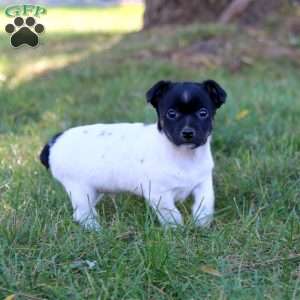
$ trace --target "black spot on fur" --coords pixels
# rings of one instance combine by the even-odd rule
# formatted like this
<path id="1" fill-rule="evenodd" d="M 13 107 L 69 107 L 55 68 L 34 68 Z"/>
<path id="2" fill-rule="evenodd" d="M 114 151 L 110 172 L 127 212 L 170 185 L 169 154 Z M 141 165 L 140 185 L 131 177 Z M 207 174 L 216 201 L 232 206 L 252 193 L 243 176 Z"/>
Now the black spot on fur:
<path id="1" fill-rule="evenodd" d="M 40 154 L 40 160 L 43 165 L 48 169 L 49 169 L 49 161 L 50 149 L 54 144 L 59 137 L 64 133 L 62 132 L 60 132 L 52 137 L 49 142 L 45 145 Z"/>

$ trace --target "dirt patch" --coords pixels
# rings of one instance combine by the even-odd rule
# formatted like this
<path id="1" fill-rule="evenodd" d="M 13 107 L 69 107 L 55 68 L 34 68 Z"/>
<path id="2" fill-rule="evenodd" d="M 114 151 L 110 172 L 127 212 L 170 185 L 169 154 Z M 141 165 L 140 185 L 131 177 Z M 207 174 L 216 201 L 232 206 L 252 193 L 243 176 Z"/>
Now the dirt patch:
<path id="1" fill-rule="evenodd" d="M 188 47 L 174 52 L 171 56 L 172 61 L 178 64 L 189 67 L 201 67 L 199 66 L 212 67 L 223 66 L 228 68 L 231 72 L 239 71 L 244 66 L 253 64 L 255 61 L 263 59 L 269 60 L 280 59 L 287 59 L 299 65 L 300 65 L 300 49 L 291 46 L 281 45 L 278 41 L 272 40 L 266 37 L 257 39 L 256 35 L 251 36 L 247 35 L 247 38 L 226 40 L 222 38 L 216 38 L 205 41 L 199 41 Z"/>
<path id="2" fill-rule="evenodd" d="M 276 60 L 285 59 L 300 66 L 300 24 L 299 17 L 292 17 L 286 19 L 282 22 L 269 27 L 262 28 L 252 27 L 238 27 L 226 34 L 221 34 L 211 37 L 197 39 L 182 47 L 172 47 L 165 50 L 144 49 L 134 55 L 136 59 L 151 59 L 156 58 L 166 59 L 177 65 L 182 67 L 195 68 L 204 67 L 209 68 L 224 67 L 233 72 L 237 72 L 245 66 L 251 65 L 258 61 L 265 60 Z"/>

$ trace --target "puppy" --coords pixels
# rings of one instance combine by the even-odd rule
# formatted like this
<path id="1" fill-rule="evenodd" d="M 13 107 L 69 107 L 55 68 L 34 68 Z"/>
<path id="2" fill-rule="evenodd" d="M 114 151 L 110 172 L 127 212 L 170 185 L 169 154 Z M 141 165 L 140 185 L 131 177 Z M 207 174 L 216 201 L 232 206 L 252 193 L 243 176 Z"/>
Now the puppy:
<path id="1" fill-rule="evenodd" d="M 88 229 L 100 229 L 97 219 L 96 205 L 104 193 L 129 192 L 144 197 L 156 213 L 161 224 L 165 226 L 174 226 L 183 223 L 182 217 L 175 205 L 176 201 L 182 201 L 192 194 L 194 198 L 194 203 L 192 209 L 193 218 L 197 226 L 208 226 L 212 220 L 214 209 L 214 195 L 212 178 L 213 160 L 210 147 L 210 143 L 214 117 L 217 109 L 225 102 L 226 93 L 220 85 L 211 79 L 201 83 L 193 82 L 182 82 L 158 81 L 146 94 L 147 101 L 156 109 L 158 119 L 157 124 L 146 125 L 141 123 L 96 124 L 72 128 L 53 137 L 40 153 L 40 160 L 51 172 L 53 176 L 63 185 L 71 200 L 74 212 L 74 219 Z"/>

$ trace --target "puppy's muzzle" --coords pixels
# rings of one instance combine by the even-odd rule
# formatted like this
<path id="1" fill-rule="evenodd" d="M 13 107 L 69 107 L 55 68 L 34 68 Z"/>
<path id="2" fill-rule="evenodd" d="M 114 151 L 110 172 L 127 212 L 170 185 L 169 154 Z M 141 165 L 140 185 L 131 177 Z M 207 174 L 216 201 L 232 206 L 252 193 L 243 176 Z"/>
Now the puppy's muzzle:
<path id="1" fill-rule="evenodd" d="M 194 129 L 187 127 L 185 127 L 181 132 L 181 136 L 184 141 L 188 142 L 192 141 L 195 136 L 196 133 Z"/>

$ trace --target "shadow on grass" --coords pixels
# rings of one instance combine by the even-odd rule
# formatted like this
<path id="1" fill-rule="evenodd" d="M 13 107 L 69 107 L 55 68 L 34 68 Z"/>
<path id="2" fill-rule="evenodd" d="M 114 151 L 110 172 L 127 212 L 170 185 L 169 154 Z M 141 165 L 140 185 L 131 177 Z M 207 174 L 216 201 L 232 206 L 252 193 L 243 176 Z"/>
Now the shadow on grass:
<path id="1" fill-rule="evenodd" d="M 6 78 L 1 82 L 2 88 L 0 99 L 2 104 L 0 115 L 2 121 L 0 132 L 9 132 L 20 133 L 33 128 L 53 127 L 63 129 L 77 123 L 125 120 L 129 121 L 144 120 L 148 121 L 153 120 L 154 114 L 145 111 L 144 92 L 157 80 L 164 77 L 175 77 L 185 79 L 192 76 L 188 70 L 182 70 L 178 73 L 178 68 L 166 58 L 142 57 L 147 51 L 165 51 L 170 47 L 176 47 L 186 44 L 197 35 L 205 37 L 223 33 L 218 29 L 211 28 L 203 30 L 191 27 L 188 34 L 183 30 L 177 33 L 167 28 L 161 31 L 124 34 L 96 33 L 75 33 L 47 34 L 41 41 L 41 46 L 35 49 L 24 47 L 17 49 L 13 49 L 8 46 L 8 37 L 0 34 L 0 48 L 2 52 L 0 57 Z"/>
<path id="2" fill-rule="evenodd" d="M 27 47 L 23 47 L 19 49 L 7 49 L 1 53 L 2 60 L 4 56 L 8 62 L 5 67 L 8 71 L 6 76 L 6 81 L 2 82 L 1 95 L 1 131 L 19 133 L 24 131 L 24 127 L 33 127 L 38 126 L 41 119 L 50 115 L 50 119 L 61 112 L 67 114 L 68 110 L 78 110 L 77 103 L 83 103 L 87 106 L 90 98 L 94 98 L 95 104 L 98 97 L 98 92 L 95 86 L 92 88 L 95 76 L 100 76 L 99 72 L 107 75 L 108 72 L 101 70 L 101 64 L 105 63 L 100 52 L 109 52 L 111 47 L 119 41 L 120 36 L 107 34 L 77 34 L 75 35 L 64 35 L 52 37 L 48 37 L 47 45 L 42 45 L 36 49 L 31 49 Z"/>

